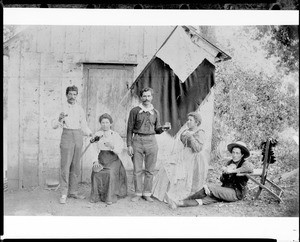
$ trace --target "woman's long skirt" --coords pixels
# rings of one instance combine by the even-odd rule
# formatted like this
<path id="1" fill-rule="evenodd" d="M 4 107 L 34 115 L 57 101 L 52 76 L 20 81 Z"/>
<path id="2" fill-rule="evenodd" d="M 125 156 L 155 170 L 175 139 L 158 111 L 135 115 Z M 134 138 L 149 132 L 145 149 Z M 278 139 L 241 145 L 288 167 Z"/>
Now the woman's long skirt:
<path id="1" fill-rule="evenodd" d="M 110 151 L 101 151 L 98 156 L 98 161 L 103 167 L 102 171 L 96 172 L 92 171 L 91 178 L 91 201 L 94 202 L 102 201 L 105 202 L 111 202 L 116 203 L 118 198 L 125 197 L 127 194 L 127 180 L 126 171 L 121 161 L 118 156 L 114 152 Z"/>
<path id="2" fill-rule="evenodd" d="M 170 159 L 177 160 L 174 164 L 167 162 L 161 168 L 154 179 L 153 186 L 153 196 L 157 198 L 158 200 L 167 202 L 169 198 L 170 199 L 176 201 L 181 200 L 198 191 L 202 188 L 205 183 L 207 175 L 208 169 L 208 163 L 206 159 L 201 152 L 199 153 L 192 153 L 190 148 L 184 148 L 180 157 L 170 157 Z"/>

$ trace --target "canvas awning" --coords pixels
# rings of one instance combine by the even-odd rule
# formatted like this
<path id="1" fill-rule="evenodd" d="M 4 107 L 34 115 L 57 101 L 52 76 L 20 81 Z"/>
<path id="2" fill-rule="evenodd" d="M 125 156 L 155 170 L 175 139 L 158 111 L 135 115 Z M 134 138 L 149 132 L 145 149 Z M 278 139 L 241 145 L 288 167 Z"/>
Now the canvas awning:
<path id="1" fill-rule="evenodd" d="M 172 123 L 172 129 L 168 132 L 174 136 L 186 121 L 188 113 L 196 110 L 209 93 L 214 84 L 215 77 L 214 76 L 215 68 L 214 63 L 216 55 L 218 55 L 218 51 L 213 50 L 209 51 L 205 48 L 201 48 L 193 43 L 182 27 L 176 26 L 162 46 L 157 52 L 132 85 L 131 88 L 133 94 L 138 96 L 141 89 L 145 87 L 150 87 L 154 89 L 154 94 L 153 105 L 160 112 L 162 124 L 167 121 Z"/>

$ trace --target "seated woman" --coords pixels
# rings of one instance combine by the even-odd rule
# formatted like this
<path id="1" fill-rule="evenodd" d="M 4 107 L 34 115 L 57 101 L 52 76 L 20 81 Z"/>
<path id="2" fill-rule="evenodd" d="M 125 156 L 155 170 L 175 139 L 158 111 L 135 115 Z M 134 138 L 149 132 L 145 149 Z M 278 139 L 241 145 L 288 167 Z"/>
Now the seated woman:
<path id="1" fill-rule="evenodd" d="M 119 134 L 110 129 L 113 122 L 112 118 L 109 114 L 105 113 L 99 117 L 101 128 L 95 135 L 94 139 L 97 140 L 98 139 L 97 145 L 99 153 L 98 158 L 98 163 L 93 165 L 93 170 L 91 176 L 91 197 L 90 202 L 96 202 L 101 201 L 105 202 L 109 205 L 116 202 L 118 197 L 125 197 L 127 194 L 127 178 L 125 169 L 118 155 L 120 154 L 124 146 L 123 141 Z"/>
<path id="2" fill-rule="evenodd" d="M 173 151 L 166 162 L 164 162 L 154 179 L 153 194 L 158 200 L 167 202 L 171 205 L 170 201 L 183 199 L 189 195 L 201 189 L 205 182 L 208 170 L 208 163 L 201 151 L 203 147 L 205 133 L 200 127 L 202 119 L 198 112 L 192 112 L 188 114 L 187 127 L 189 127 L 178 134 L 179 139 L 175 143 Z"/>
<path id="3" fill-rule="evenodd" d="M 175 201 L 172 202 L 172 208 L 181 207 L 196 206 L 201 205 L 205 205 L 221 201 L 232 202 L 240 200 L 244 198 L 246 194 L 246 188 L 248 180 L 247 176 L 238 176 L 237 173 L 249 173 L 253 171 L 253 165 L 249 162 L 244 159 L 249 157 L 250 153 L 244 142 L 238 141 L 239 142 L 232 143 L 227 146 L 228 150 L 232 154 L 232 159 L 227 163 L 225 167 L 222 167 L 222 174 L 220 178 L 222 185 L 204 185 L 204 187 L 194 194 L 184 199 L 177 202 Z"/>

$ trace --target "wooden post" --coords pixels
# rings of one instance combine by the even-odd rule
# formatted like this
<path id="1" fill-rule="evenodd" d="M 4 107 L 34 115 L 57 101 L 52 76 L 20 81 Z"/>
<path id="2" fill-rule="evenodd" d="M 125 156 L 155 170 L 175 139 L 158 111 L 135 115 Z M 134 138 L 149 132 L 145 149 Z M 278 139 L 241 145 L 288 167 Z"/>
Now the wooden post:
<path id="1" fill-rule="evenodd" d="M 266 143 L 265 150 L 265 155 L 263 163 L 263 169 L 261 177 L 261 184 L 263 184 L 264 186 L 266 178 L 266 174 L 265 174 L 268 167 L 269 152 L 270 144 L 270 139 L 268 138 Z M 256 195 L 255 198 L 256 199 L 258 198 L 262 190 L 262 187 L 260 186 Z"/>
<path id="2" fill-rule="evenodd" d="M 40 61 L 39 70 L 40 68 L 39 77 L 39 121 L 38 140 L 39 143 L 38 148 L 38 184 L 40 187 L 43 183 L 43 157 L 44 137 L 44 130 L 43 119 L 44 115 L 43 111 L 44 105 L 44 82 L 41 77 L 42 55 L 41 53 L 40 57 Z"/>
<path id="3" fill-rule="evenodd" d="M 21 66 L 23 65 L 24 61 L 24 59 L 21 53 L 21 51 L 19 51 L 20 60 L 19 65 L 20 70 L 19 72 L 19 115 L 19 140 L 18 138 L 19 143 L 18 148 L 19 148 L 18 165 L 19 178 L 18 182 L 19 186 L 18 184 L 19 189 L 22 189 L 23 183 L 23 161 L 22 157 L 23 151 L 23 144 L 22 146 L 23 140 L 23 131 L 21 126 L 23 114 L 21 106 L 22 99 L 23 87 L 22 78 L 24 78 L 24 74 L 21 70 L 22 70 Z"/>

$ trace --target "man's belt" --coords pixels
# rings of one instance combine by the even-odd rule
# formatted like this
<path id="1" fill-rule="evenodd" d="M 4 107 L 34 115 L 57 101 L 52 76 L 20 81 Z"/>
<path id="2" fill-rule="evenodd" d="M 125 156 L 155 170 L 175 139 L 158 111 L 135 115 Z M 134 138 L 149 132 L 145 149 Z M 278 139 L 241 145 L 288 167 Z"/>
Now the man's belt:
<path id="1" fill-rule="evenodd" d="M 137 133 L 133 133 L 136 135 L 142 136 L 146 136 L 155 135 L 153 134 L 147 134 Z"/>
<path id="2" fill-rule="evenodd" d="M 63 128 L 63 130 L 70 131 L 81 131 L 80 127 L 79 129 L 75 129 Z"/>

